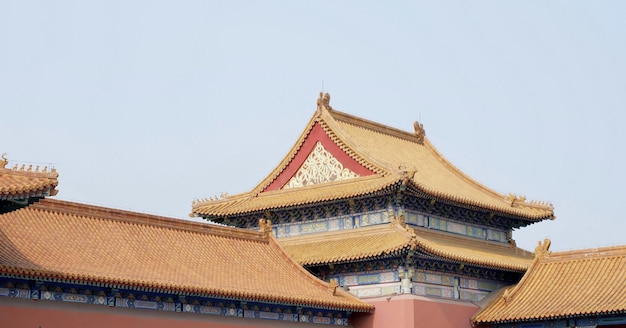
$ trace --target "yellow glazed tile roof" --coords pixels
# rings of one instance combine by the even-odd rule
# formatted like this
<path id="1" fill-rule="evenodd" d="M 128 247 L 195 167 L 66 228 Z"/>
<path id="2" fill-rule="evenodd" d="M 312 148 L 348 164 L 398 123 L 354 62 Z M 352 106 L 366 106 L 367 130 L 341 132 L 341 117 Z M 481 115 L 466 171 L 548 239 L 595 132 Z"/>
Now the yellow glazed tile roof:
<path id="1" fill-rule="evenodd" d="M 532 261 L 533 257 L 532 253 L 517 247 L 511 244 L 492 241 L 487 241 L 459 235 L 422 228 L 415 228 L 417 248 L 426 253 L 456 261 L 494 268 L 523 272 L 529 267 Z"/>
<path id="2" fill-rule="evenodd" d="M 339 231 L 298 236 L 277 239 L 288 254 L 299 263 L 306 266 L 311 265 L 346 262 L 388 255 L 407 248 L 411 247 L 411 234 L 404 230 L 385 225 L 386 226 L 370 226 L 348 231 Z"/>
<path id="3" fill-rule="evenodd" d="M 314 265 L 352 261 L 388 255 L 405 249 L 412 248 L 426 254 L 454 261 L 488 267 L 522 272 L 526 270 L 531 262 L 533 257 L 532 253 L 508 244 L 478 240 L 468 237 L 424 229 L 406 229 L 391 224 L 365 227 L 347 231 L 339 231 L 283 238 L 277 239 L 287 253 L 298 262 L 303 265 Z"/>
<path id="4" fill-rule="evenodd" d="M 37 277 L 145 288 L 188 294 L 272 302 L 361 312 L 372 310 L 372 306 L 338 289 L 334 296 L 328 284 L 311 275 L 287 255 L 273 238 L 262 232 L 186 221 L 56 200 L 45 199 L 33 205 L 0 216 L 0 273 Z"/>
<path id="5" fill-rule="evenodd" d="M 218 200 L 206 200 L 195 201 L 192 205 L 192 215 L 207 216 L 217 216 L 239 214 L 260 210 L 301 205 L 305 199 L 315 199 L 334 200 L 374 193 L 397 182 L 403 182 L 430 196 L 517 216 L 533 221 L 537 221 L 554 217 L 552 205 L 538 202 L 527 202 L 524 197 L 500 194 L 477 182 L 463 173 L 443 157 L 426 138 L 407 132 L 343 113 L 323 106 L 314 115 L 294 146 L 273 171 L 258 185 L 250 192 Z M 365 179 L 361 178 L 345 180 L 340 183 L 330 183 L 325 187 L 311 188 L 301 187 L 282 190 L 279 197 L 274 191 L 264 191 L 285 169 L 295 157 L 311 131 L 318 123 L 334 143 L 354 160 L 374 173 Z M 321 192 L 329 196 L 320 197 Z"/>
<path id="6" fill-rule="evenodd" d="M 626 245 L 561 252 L 551 254 L 546 250 L 536 258 L 523 278 L 516 286 L 506 290 L 472 318 L 474 325 L 497 323 L 531 321 L 562 318 L 626 313 Z"/>
<path id="7" fill-rule="evenodd" d="M 33 169 L 31 165 L 27 167 L 23 165 L 20 169 L 16 165 L 13 169 L 5 168 L 8 162 L 4 155 L 0 160 L 0 200 L 22 200 L 29 197 L 50 196 L 57 194 L 56 186 L 58 185 L 58 173 L 53 168 L 50 172 L 47 168 L 41 170 L 37 167 Z"/>

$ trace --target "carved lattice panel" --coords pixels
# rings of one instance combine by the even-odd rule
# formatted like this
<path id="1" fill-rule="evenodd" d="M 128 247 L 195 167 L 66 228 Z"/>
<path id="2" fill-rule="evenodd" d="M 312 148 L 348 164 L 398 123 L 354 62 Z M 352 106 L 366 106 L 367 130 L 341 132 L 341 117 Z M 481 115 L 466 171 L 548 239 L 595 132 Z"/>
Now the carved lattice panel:
<path id="1" fill-rule="evenodd" d="M 314 148 L 302 165 L 295 174 L 283 188 L 284 189 L 324 183 L 329 182 L 350 179 L 360 176 L 347 168 L 344 168 L 343 164 L 333 156 L 330 152 L 326 150 L 320 142 L 317 142 Z"/>

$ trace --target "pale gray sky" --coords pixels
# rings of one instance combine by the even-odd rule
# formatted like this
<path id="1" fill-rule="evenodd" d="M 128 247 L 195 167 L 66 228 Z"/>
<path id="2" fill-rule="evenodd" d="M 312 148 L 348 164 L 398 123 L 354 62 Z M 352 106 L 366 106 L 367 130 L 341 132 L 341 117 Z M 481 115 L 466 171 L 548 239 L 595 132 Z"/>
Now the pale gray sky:
<path id="1" fill-rule="evenodd" d="M 538 240 L 549 237 L 555 250 L 626 244 L 624 206 L 626 179 L 625 129 L 626 109 L 626 2 L 622 1 L 308 1 L 0 1 L 0 130 L 2 137 L 0 152 L 7 152 L 11 161 L 52 163 L 60 173 L 59 198 L 186 219 L 192 200 L 226 192 L 233 194 L 251 189 L 282 159 L 314 112 L 318 92 L 322 87 L 331 94 L 333 108 L 409 131 L 414 120 L 422 118 L 428 137 L 440 152 L 468 175 L 502 193 L 512 192 L 555 204 L 557 220 L 525 227 L 513 234 L 519 245 L 532 250 Z"/>

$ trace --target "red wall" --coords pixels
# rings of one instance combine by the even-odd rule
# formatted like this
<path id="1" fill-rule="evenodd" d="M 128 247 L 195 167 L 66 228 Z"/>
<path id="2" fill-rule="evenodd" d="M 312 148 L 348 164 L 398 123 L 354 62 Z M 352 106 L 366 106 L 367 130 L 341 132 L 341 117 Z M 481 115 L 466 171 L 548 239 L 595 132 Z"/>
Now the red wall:
<path id="1" fill-rule="evenodd" d="M 190 313 L 182 313 L 137 309 L 118 308 L 99 305 L 82 304 L 56 301 L 32 300 L 0 297 L 0 327 L 62 328 L 71 327 L 109 328 L 114 327 L 132 327 L 169 328 L 173 327 L 202 328 L 279 327 L 294 327 L 294 323 L 269 320 L 259 320 Z M 295 327 L 310 328 L 321 328 L 319 324 L 305 324 L 297 323 Z"/>
<path id="2" fill-rule="evenodd" d="M 207 328 L 273 327 L 322 328 L 326 325 L 285 322 L 269 320 L 259 320 L 209 315 L 111 307 L 67 302 L 21 299 L 0 297 L 0 327 L 28 327 L 39 328 L 91 327 L 95 328 L 126 327 L 132 326 L 136 327 L 167 328 L 179 326 L 189 328 Z M 389 299 L 383 298 L 368 300 L 368 302 L 375 305 L 376 309 L 373 314 L 353 314 L 350 319 L 353 328 L 384 328 L 391 327 L 398 328 L 409 327 L 470 328 L 470 318 L 479 308 L 472 303 L 429 299 L 412 295 L 396 295 Z"/>
<path id="3" fill-rule="evenodd" d="M 353 314 L 351 322 L 355 328 L 411 327 L 463 328 L 471 328 L 470 318 L 479 310 L 478 305 L 468 302 L 461 302 L 441 300 L 434 300 L 412 295 L 399 295 L 389 298 L 380 298 L 369 300 L 365 300 L 369 303 L 374 304 L 376 308 L 373 314 L 366 315 L 360 314 Z"/>

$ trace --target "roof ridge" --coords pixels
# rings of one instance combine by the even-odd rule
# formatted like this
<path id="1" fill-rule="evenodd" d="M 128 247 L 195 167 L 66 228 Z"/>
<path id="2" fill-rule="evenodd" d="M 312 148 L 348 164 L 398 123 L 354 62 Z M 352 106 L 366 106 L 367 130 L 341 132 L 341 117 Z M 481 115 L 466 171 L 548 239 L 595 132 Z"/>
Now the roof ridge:
<path id="1" fill-rule="evenodd" d="M 50 169 L 46 166 L 42 168 L 38 164 L 33 170 L 32 163 L 27 167 L 23 164 L 20 168 L 17 164 L 12 168 L 0 167 L 0 173 L 5 174 L 27 176 L 36 177 L 57 178 L 59 174 L 55 168 L 50 168 Z"/>
<path id="2" fill-rule="evenodd" d="M 137 212 L 100 206 L 67 201 L 56 199 L 44 199 L 22 210 L 29 209 L 54 212 L 104 220 L 112 220 L 122 222 L 184 231 L 196 233 L 216 235 L 226 237 L 251 240 L 256 240 L 262 242 L 268 242 L 258 231 L 206 223 L 195 222 L 181 219 Z"/>
<path id="3" fill-rule="evenodd" d="M 389 174 L 395 172 L 391 169 L 385 169 L 385 167 L 390 167 L 389 163 L 385 163 L 381 160 L 374 158 L 373 159 L 369 153 L 368 156 L 363 156 L 361 151 L 359 151 L 359 146 L 351 142 L 351 138 L 345 136 L 345 133 L 341 127 L 335 124 L 336 118 L 332 115 L 335 113 L 340 113 L 345 115 L 349 115 L 342 112 L 323 110 L 320 113 L 321 120 L 319 121 L 326 134 L 332 139 L 334 143 L 340 147 L 343 151 L 360 164 L 371 170 L 377 174 Z M 360 119 L 358 117 L 352 116 L 356 119 Z"/>
<path id="4" fill-rule="evenodd" d="M 410 141 L 415 142 L 419 144 L 420 138 L 413 133 L 394 127 L 380 123 L 360 117 L 354 115 L 339 111 L 333 109 L 329 114 L 333 117 L 333 119 L 358 126 L 378 132 Z"/>
<path id="5" fill-rule="evenodd" d="M 608 257 L 615 257 L 626 256 L 626 244 L 622 245 L 618 245 L 598 247 L 562 251 L 551 253 L 549 257 L 544 260 L 547 261 L 558 260 L 561 261 L 569 261 L 584 260 L 601 258 Z"/>

